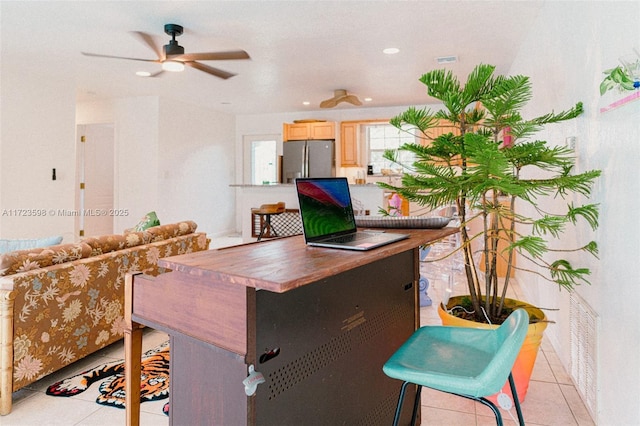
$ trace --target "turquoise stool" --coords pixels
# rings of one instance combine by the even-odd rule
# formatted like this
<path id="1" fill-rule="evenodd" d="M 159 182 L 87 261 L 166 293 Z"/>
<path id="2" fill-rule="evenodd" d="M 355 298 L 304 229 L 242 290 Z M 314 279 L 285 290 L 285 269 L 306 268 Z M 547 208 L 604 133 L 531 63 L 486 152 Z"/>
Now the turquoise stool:
<path id="1" fill-rule="evenodd" d="M 502 425 L 502 417 L 496 405 L 484 397 L 498 393 L 508 379 L 513 396 L 520 425 L 525 425 L 511 371 L 526 335 L 529 323 L 529 317 L 525 309 L 516 309 L 499 328 L 488 329 L 442 326 L 424 326 L 415 331 L 412 335 L 391 357 L 383 367 L 384 373 L 389 377 L 403 381 L 394 419 L 394 426 L 399 422 L 404 397 L 407 386 L 412 383 L 418 386 L 415 399 L 411 425 L 415 424 L 422 386 L 456 395 L 477 401 L 491 408 L 495 415 L 498 426 Z"/>

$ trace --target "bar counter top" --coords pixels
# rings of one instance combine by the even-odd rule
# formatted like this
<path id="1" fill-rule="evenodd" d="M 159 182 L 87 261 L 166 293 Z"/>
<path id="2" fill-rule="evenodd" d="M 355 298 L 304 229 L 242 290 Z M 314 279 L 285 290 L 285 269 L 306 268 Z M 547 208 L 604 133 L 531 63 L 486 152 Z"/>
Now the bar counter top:
<path id="1" fill-rule="evenodd" d="M 281 293 L 309 284 L 340 273 L 438 240 L 457 232 L 457 228 L 447 227 L 440 229 L 388 229 L 384 231 L 409 234 L 410 238 L 368 251 L 358 251 L 324 248 L 307 246 L 302 235 L 268 240 L 260 242 L 244 244 L 221 249 L 192 253 L 160 259 L 160 266 L 198 277 L 209 277 L 220 282 Z"/>

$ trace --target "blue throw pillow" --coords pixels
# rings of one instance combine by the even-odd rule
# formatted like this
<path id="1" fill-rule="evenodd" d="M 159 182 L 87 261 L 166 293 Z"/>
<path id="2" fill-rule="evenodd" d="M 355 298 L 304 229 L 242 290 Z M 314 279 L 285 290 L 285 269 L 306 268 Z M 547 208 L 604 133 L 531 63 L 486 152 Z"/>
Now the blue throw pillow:
<path id="1" fill-rule="evenodd" d="M 63 236 L 53 236 L 51 237 L 42 238 L 36 239 L 0 239 L 0 254 L 6 253 L 14 251 L 35 248 L 46 247 L 59 244 L 62 242 Z"/>

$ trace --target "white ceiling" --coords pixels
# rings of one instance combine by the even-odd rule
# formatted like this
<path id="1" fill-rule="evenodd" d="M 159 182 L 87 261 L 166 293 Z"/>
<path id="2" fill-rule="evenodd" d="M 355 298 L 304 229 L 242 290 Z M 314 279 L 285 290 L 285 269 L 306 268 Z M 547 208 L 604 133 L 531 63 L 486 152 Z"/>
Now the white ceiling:
<path id="1" fill-rule="evenodd" d="M 425 0 L 421 1 L 62 1 L 0 1 L 2 67 L 18 67 L 29 73 L 39 73 L 54 84 L 59 79 L 71 78 L 76 83 L 78 100 L 154 95 L 180 100 L 235 114 L 306 111 L 317 111 L 321 101 L 332 96 L 334 89 L 345 89 L 361 98 L 372 97 L 363 107 L 376 107 L 429 103 L 424 87 L 417 79 L 426 71 L 443 66 L 436 64 L 435 57 L 454 55 L 460 59 L 456 64 L 445 65 L 464 78 L 477 63 L 495 64 L 500 73 L 507 72 L 543 1 L 446 1 Z M 165 73 L 159 78 L 142 78 L 135 75 L 138 70 L 158 71 L 160 64 L 82 56 L 81 51 L 111 55 L 155 59 L 154 53 L 131 35 L 129 31 L 140 31 L 155 35 L 160 46 L 170 41 L 163 28 L 167 22 L 181 25 L 186 29 L 178 41 L 188 53 L 243 49 L 250 54 L 252 60 L 204 62 L 209 65 L 239 74 L 225 81 L 189 67 L 183 73 Z M 398 47 L 401 53 L 389 56 L 381 52 L 386 47 Z M 356 108 L 343 102 L 336 108 Z"/>

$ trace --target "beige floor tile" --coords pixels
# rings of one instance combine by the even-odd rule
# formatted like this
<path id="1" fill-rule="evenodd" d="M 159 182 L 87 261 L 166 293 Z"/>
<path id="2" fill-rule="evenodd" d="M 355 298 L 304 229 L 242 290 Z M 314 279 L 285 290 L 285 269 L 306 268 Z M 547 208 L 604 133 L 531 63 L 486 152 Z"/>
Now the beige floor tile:
<path id="1" fill-rule="evenodd" d="M 433 408 L 437 408 L 464 413 L 474 414 L 476 410 L 474 401 L 468 399 L 423 387 L 421 394 L 421 402 L 423 409 Z"/>
<path id="2" fill-rule="evenodd" d="M 560 384 L 560 388 L 577 422 L 581 426 L 591 426 L 595 424 L 592 419 L 587 408 L 584 404 L 578 393 L 573 385 Z"/>
<path id="3" fill-rule="evenodd" d="M 103 407 L 85 418 L 81 421 L 75 424 L 75 426 L 94 426 L 98 425 L 103 426 L 123 426 L 126 422 L 126 410 L 109 407 Z M 142 411 L 140 417 L 140 426 L 161 426 L 169 424 L 168 416 L 161 414 L 152 414 Z"/>
<path id="4" fill-rule="evenodd" d="M 532 373 L 531 379 L 533 380 L 549 382 L 556 382 L 556 378 L 550 366 L 546 356 L 546 352 L 542 350 L 539 350 L 536 359 Z"/>
<path id="5" fill-rule="evenodd" d="M 573 382 L 569 373 L 565 369 L 560 359 L 555 352 L 552 347 L 547 348 L 543 349 L 548 362 L 554 375 L 556 381 L 561 384 L 565 384 L 573 386 Z"/>
<path id="6" fill-rule="evenodd" d="M 420 426 L 465 426 L 474 425 L 476 420 L 474 414 L 464 413 L 443 409 L 428 407 L 422 409 L 421 415 L 422 415 Z"/>
<path id="7" fill-rule="evenodd" d="M 56 425 L 67 426 L 76 424 L 97 411 L 101 408 L 98 404 L 76 398 L 54 398 L 40 392 L 39 394 L 15 404 L 14 409 L 9 415 L 0 418 L 0 425 L 5 426 L 39 426 Z"/>
<path id="8" fill-rule="evenodd" d="M 565 426 L 578 424 L 567 402 L 564 397 L 559 385 L 555 383 L 542 382 L 532 380 L 530 383 L 528 393 L 525 401 L 522 405 L 522 409 L 526 423 L 530 423 L 548 425 L 563 425 Z"/>

